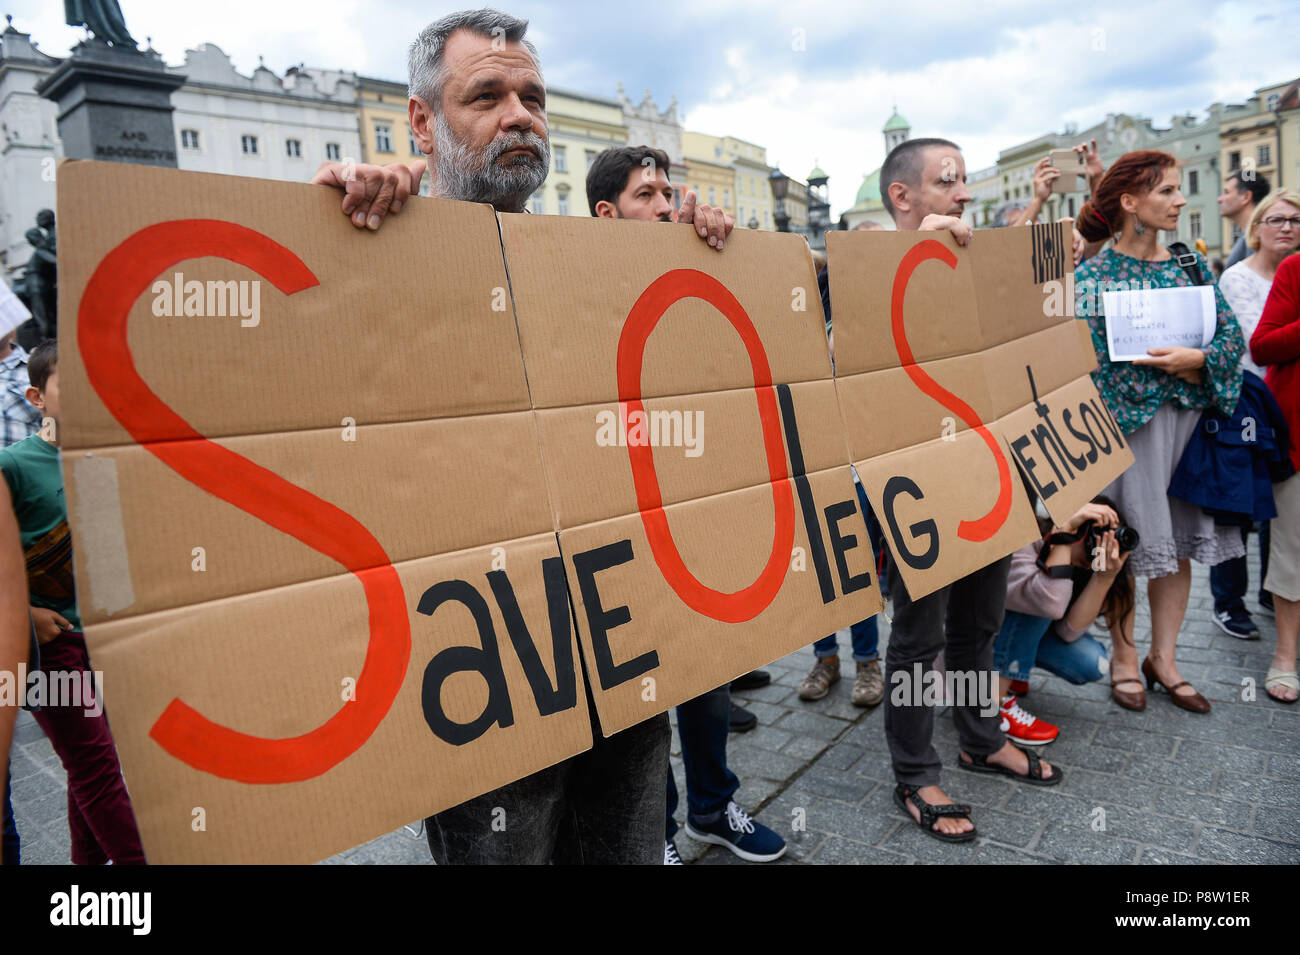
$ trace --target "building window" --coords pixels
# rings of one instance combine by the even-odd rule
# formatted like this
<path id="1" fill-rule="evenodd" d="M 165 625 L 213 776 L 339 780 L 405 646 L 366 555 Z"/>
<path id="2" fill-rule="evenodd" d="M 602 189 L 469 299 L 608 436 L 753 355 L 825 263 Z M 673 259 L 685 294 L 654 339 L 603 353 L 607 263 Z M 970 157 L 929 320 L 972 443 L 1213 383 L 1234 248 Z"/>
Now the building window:
<path id="1" fill-rule="evenodd" d="M 1008 190 L 1004 190 L 1004 201 L 1009 201 L 1011 197 L 1010 198 L 1010 193 Z"/>
<path id="2" fill-rule="evenodd" d="M 1280 93 L 1272 93 L 1267 97 L 1266 104 L 1266 110 L 1271 111 L 1275 111 L 1280 98 Z"/>
<path id="3" fill-rule="evenodd" d="M 1069 217 L 1074 218 L 1076 214 L 1075 201 L 1075 197 L 1068 197 L 1068 213 Z"/>
<path id="4" fill-rule="evenodd" d="M 241 136 L 241 146 L 243 154 L 248 155 L 258 155 L 258 137 L 254 135 L 245 134 Z"/>
<path id="5" fill-rule="evenodd" d="M 1199 194 L 1199 173 L 1196 169 L 1188 172 L 1188 195 L 1195 195 Z"/>
<path id="6" fill-rule="evenodd" d="M 559 191 L 557 194 L 557 210 L 559 215 L 569 215 L 569 193 L 566 191 Z"/>
<path id="7" fill-rule="evenodd" d="M 716 205 L 715 191 L 714 187 L 710 186 L 708 190 L 708 205 Z"/>
<path id="8" fill-rule="evenodd" d="M 567 151 L 565 146 L 557 146 L 554 151 L 555 171 L 558 173 L 564 173 L 568 172 L 567 163 Z"/>
<path id="9" fill-rule="evenodd" d="M 1190 214 L 1189 219 L 1189 224 L 1190 238 L 1195 239 L 1202 237 L 1202 217 L 1200 212 L 1195 212 Z"/>
<path id="10" fill-rule="evenodd" d="M 1241 153 L 1238 151 L 1233 151 L 1229 153 L 1229 171 L 1235 171 L 1240 169 L 1241 161 Z"/>
<path id="11" fill-rule="evenodd" d="M 421 155 L 421 152 L 414 136 L 413 130 L 408 125 L 407 129 L 408 133 L 408 138 L 409 150 L 412 155 Z"/>
<path id="12" fill-rule="evenodd" d="M 730 207 L 729 189 L 723 189 L 723 203 L 724 207 Z"/>
<path id="13" fill-rule="evenodd" d="M 535 214 L 542 214 L 544 211 L 544 203 L 543 196 L 540 192 L 534 194 L 531 198 L 531 212 Z"/>
<path id="14" fill-rule="evenodd" d="M 290 158 L 301 158 L 301 141 L 297 139 L 288 139 L 285 141 L 286 155 Z"/>
<path id="15" fill-rule="evenodd" d="M 332 161 L 339 161 L 341 157 L 341 146 L 337 143 L 326 143 L 326 159 Z"/>
<path id="16" fill-rule="evenodd" d="M 188 149 L 199 149 L 199 134 L 197 130 L 191 129 L 183 129 L 181 133 L 182 147 Z"/>
<path id="17" fill-rule="evenodd" d="M 386 153 L 391 153 L 394 151 L 392 145 L 392 129 L 391 124 L 375 122 L 374 126 L 375 144 L 375 148 L 377 152 Z"/>
<path id="18" fill-rule="evenodd" d="M 1271 161 L 1271 146 L 1266 144 L 1258 145 L 1258 165 L 1269 165 Z"/>
<path id="19" fill-rule="evenodd" d="M 589 150 L 585 150 L 585 165 L 586 171 L 590 172 L 590 171 L 594 164 L 598 155 L 597 151 Z"/>

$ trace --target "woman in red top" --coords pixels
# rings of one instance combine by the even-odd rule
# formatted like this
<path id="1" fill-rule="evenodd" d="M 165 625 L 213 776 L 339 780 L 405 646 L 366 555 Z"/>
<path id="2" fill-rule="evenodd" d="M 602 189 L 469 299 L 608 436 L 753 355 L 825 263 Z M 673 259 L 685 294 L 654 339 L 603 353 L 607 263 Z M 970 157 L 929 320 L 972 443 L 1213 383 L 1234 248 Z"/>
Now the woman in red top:
<path id="1" fill-rule="evenodd" d="M 1265 588 L 1274 594 L 1277 640 L 1274 657 L 1266 677 L 1265 688 L 1270 698 L 1282 703 L 1294 703 L 1300 695 L 1300 681 L 1296 673 L 1297 643 L 1300 636 L 1300 472 L 1273 487 L 1278 515 L 1274 520 Z M 1291 255 L 1279 267 L 1257 327 L 1250 340 L 1251 355 L 1256 364 L 1267 367 L 1265 379 L 1282 410 L 1290 427 L 1291 461 L 1300 470 L 1300 255 Z M 1291 223 L 1291 227 L 1300 230 L 1300 223 Z"/>

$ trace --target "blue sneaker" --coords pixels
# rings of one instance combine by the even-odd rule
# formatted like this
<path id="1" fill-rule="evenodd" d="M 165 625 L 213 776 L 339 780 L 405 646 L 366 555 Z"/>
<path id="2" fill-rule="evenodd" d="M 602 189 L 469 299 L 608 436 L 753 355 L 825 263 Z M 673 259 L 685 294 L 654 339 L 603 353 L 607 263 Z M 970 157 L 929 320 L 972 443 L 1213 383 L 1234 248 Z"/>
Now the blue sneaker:
<path id="1" fill-rule="evenodd" d="M 786 852 L 785 841 L 769 828 L 752 820 L 746 811 L 730 800 L 725 810 L 713 823 L 702 823 L 688 816 L 685 827 L 686 833 L 693 839 L 726 847 L 742 859 L 753 862 L 764 862 L 776 860 Z"/>
<path id="2" fill-rule="evenodd" d="M 1234 610 L 1216 611 L 1213 618 L 1219 629 L 1231 636 L 1245 640 L 1259 639 L 1260 634 L 1249 615 L 1244 609 L 1232 609 Z"/>
<path id="3" fill-rule="evenodd" d="M 664 865 L 683 865 L 674 843 L 671 839 L 666 839 L 665 848 Z"/>

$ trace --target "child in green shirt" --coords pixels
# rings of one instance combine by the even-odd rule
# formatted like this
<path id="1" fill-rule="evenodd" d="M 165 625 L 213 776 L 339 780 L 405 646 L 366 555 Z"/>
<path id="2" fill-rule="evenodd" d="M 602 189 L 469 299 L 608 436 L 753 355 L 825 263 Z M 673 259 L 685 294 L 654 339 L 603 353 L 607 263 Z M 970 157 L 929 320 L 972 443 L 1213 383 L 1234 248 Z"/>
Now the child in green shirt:
<path id="1" fill-rule="evenodd" d="M 0 451 L 0 467 L 11 493 L 27 567 L 30 608 L 40 650 L 40 666 L 47 687 L 77 688 L 80 699 L 45 699 L 33 714 L 60 758 L 68 777 L 68 811 L 72 862 L 79 865 L 144 864 L 144 854 L 108 724 L 99 700 L 76 606 L 71 547 L 57 441 L 59 410 L 57 344 L 49 340 L 36 348 L 29 359 L 27 399 L 44 415 L 41 431 Z M 75 674 L 75 679 L 50 679 L 55 674 Z"/>

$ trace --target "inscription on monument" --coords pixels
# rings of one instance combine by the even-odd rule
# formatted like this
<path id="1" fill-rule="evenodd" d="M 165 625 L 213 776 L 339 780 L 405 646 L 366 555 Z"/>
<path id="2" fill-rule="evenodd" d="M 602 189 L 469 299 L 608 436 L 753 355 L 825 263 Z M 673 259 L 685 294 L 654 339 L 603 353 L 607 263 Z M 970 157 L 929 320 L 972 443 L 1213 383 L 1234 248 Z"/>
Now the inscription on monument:
<path id="1" fill-rule="evenodd" d="M 143 130 L 123 130 L 120 135 L 118 144 L 94 144 L 94 157 L 98 159 L 122 161 L 139 161 L 156 164 L 162 161 L 175 165 L 176 155 L 174 148 L 150 148 L 148 134 Z"/>

